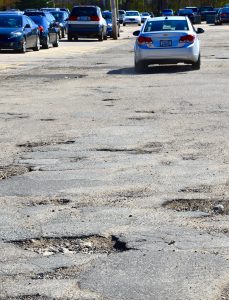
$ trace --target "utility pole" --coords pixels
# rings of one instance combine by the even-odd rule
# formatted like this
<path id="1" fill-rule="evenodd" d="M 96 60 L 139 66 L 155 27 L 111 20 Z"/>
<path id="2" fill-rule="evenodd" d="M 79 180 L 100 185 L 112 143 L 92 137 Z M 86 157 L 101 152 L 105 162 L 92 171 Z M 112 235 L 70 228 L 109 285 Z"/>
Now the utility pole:
<path id="1" fill-rule="evenodd" d="M 117 13 L 116 4 L 116 0 L 110 0 L 111 7 L 112 17 L 112 25 L 113 39 L 116 40 L 118 39 L 118 35 L 117 20 Z"/>

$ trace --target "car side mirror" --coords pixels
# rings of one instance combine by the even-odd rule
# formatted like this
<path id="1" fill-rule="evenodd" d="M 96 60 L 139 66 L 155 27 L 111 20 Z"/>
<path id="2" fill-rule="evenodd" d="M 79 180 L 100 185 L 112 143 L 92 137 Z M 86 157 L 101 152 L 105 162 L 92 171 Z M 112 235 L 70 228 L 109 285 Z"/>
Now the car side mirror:
<path id="1" fill-rule="evenodd" d="M 139 36 L 140 32 L 140 30 L 136 30 L 138 31 L 134 31 L 133 34 L 135 36 Z"/>
<path id="2" fill-rule="evenodd" d="M 200 28 L 197 28 L 196 32 L 198 33 L 196 34 L 200 34 L 205 32 L 204 29 Z"/>

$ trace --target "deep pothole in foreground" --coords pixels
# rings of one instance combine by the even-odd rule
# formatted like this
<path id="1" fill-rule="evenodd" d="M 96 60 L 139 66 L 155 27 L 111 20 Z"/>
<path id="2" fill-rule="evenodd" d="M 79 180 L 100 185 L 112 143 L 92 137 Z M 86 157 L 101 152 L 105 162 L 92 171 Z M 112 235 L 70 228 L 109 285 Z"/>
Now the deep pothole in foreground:
<path id="1" fill-rule="evenodd" d="M 182 211 L 189 211 L 196 212 L 194 211 L 204 212 L 210 214 L 220 214 L 229 215 L 229 200 L 203 199 L 174 199 L 176 200 L 167 201 L 167 202 L 163 204 L 163 207 L 181 212 Z"/>
<path id="2" fill-rule="evenodd" d="M 117 237 L 113 235 L 109 237 L 105 237 L 98 235 L 89 235 L 91 236 L 69 237 L 43 237 L 39 238 L 9 241 L 9 243 L 12 243 L 20 247 L 25 250 L 33 251 L 44 256 L 48 256 L 56 254 L 72 254 L 81 253 L 90 254 L 103 253 L 108 254 L 116 252 L 122 252 L 127 251 L 132 249 L 127 246 L 126 242 L 122 241 Z"/>

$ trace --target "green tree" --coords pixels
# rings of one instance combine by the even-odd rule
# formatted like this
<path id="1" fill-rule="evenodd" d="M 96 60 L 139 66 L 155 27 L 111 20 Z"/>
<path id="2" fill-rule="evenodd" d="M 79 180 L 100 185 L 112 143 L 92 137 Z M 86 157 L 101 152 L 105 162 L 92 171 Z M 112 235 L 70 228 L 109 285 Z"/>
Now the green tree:
<path id="1" fill-rule="evenodd" d="M 27 8 L 37 8 L 35 9 L 39 8 L 48 6 L 47 5 L 47 2 L 49 1 L 45 0 L 19 0 L 17 4 L 17 7 L 22 10 L 23 10 Z"/>

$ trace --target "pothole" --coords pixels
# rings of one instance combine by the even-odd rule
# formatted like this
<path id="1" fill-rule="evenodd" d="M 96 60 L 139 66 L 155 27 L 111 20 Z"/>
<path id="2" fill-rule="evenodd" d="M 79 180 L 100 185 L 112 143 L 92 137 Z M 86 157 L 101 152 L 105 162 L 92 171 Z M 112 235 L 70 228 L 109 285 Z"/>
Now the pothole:
<path id="1" fill-rule="evenodd" d="M 111 236 L 107 238 L 102 236 L 96 235 L 90 235 L 92 236 L 68 237 L 44 237 L 33 239 L 29 239 L 11 241 L 9 242 L 19 246 L 23 249 L 35 252 L 44 256 L 48 256 L 56 254 L 74 254 L 78 253 L 93 254 L 100 253 L 108 254 L 116 252 L 123 252 L 132 249 L 127 247 L 126 242 L 122 241 L 116 236 Z"/>
<path id="2" fill-rule="evenodd" d="M 21 113 L 14 113 L 9 112 L 5 113 L 0 113 L 0 119 L 9 120 L 21 119 L 25 119 L 29 118 L 29 116 Z"/>
<path id="3" fill-rule="evenodd" d="M 52 271 L 39 273 L 31 277 L 31 279 L 35 280 L 44 279 L 59 279 L 57 280 L 64 279 L 71 279 L 76 278 L 78 274 L 82 269 L 82 267 L 78 266 L 73 266 L 69 267 L 64 267 L 56 268 Z"/>
<path id="4" fill-rule="evenodd" d="M 153 114 L 156 112 L 153 110 L 137 110 L 134 112 L 139 113 L 144 113 L 149 114 Z"/>
<path id="5" fill-rule="evenodd" d="M 40 119 L 40 121 L 55 121 L 57 119 L 49 118 L 44 118 Z"/>
<path id="6" fill-rule="evenodd" d="M 185 187 L 179 190 L 179 192 L 188 193 L 211 193 L 212 191 L 212 187 L 208 185 L 198 185 L 200 186 L 189 187 Z"/>
<path id="7" fill-rule="evenodd" d="M 132 148 L 99 148 L 95 149 L 96 151 L 105 152 L 120 152 L 132 154 L 148 154 L 157 153 L 161 152 L 163 148 L 163 144 L 159 142 L 150 142 L 152 143 L 148 143 L 140 147 Z"/>
<path id="8" fill-rule="evenodd" d="M 106 98 L 101 101 L 105 102 L 109 102 L 112 101 L 110 102 L 114 101 L 118 101 L 121 99 L 115 98 Z"/>
<path id="9" fill-rule="evenodd" d="M 167 201 L 167 202 L 163 204 L 163 207 L 181 212 L 182 211 L 198 211 L 213 214 L 221 214 L 228 215 L 229 213 L 229 201 L 227 200 L 222 200 L 202 199 L 174 199 L 176 200 Z"/>
<path id="10" fill-rule="evenodd" d="M 16 75 L 8 76 L 12 79 L 28 79 L 26 78 L 32 79 L 30 78 L 37 79 L 45 79 L 56 80 L 73 79 L 80 79 L 85 77 L 88 75 L 78 74 L 71 74 L 65 73 L 67 74 L 61 73 L 63 74 L 54 73 L 56 74 L 52 74 L 48 73 L 50 74 L 32 74 L 20 75 Z"/>
<path id="11" fill-rule="evenodd" d="M 24 295 L 12 297 L 8 296 L 10 297 L 1 298 L 1 300 L 55 300 L 51 297 L 52 298 L 42 295 L 41 296 L 38 292 L 37 294 Z M 55 299 L 57 300 L 57 298 Z"/>
<path id="12" fill-rule="evenodd" d="M 10 165 L 8 166 L 0 167 L 0 180 L 3 180 L 14 176 L 18 176 L 32 171 L 32 167 L 28 167 L 17 165 Z"/>
<path id="13" fill-rule="evenodd" d="M 65 198 L 56 198 L 52 199 L 41 199 L 33 200 L 29 201 L 28 206 L 32 206 L 49 205 L 66 205 L 72 202 L 70 201 L 72 200 Z"/>
<path id="14" fill-rule="evenodd" d="M 25 143 L 19 144 L 17 144 L 18 147 L 31 148 L 46 146 L 52 145 L 67 144 L 73 144 L 76 142 L 73 140 L 67 140 L 65 141 L 43 141 L 31 142 L 29 141 Z"/>

